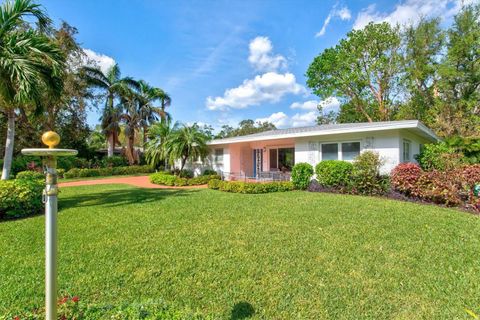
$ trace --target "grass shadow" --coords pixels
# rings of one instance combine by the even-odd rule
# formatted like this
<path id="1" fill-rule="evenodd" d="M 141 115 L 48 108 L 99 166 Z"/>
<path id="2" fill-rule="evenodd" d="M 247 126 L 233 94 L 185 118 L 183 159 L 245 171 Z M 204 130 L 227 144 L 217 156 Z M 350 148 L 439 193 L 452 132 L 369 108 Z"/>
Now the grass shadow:
<path id="1" fill-rule="evenodd" d="M 230 320 L 237 320 L 246 319 L 252 317 L 255 313 L 255 311 L 253 307 L 250 303 L 245 301 L 241 301 L 241 302 L 236 303 L 232 309 L 231 312 Z"/>
<path id="2" fill-rule="evenodd" d="M 129 189 L 118 188 L 109 190 L 97 191 L 90 193 L 77 193 L 69 195 L 64 195 L 59 198 L 59 210 L 71 208 L 85 207 L 98 206 L 115 207 L 133 204 L 140 204 L 159 201 L 168 197 L 181 197 L 190 195 L 199 190 L 166 189 L 127 188 Z"/>

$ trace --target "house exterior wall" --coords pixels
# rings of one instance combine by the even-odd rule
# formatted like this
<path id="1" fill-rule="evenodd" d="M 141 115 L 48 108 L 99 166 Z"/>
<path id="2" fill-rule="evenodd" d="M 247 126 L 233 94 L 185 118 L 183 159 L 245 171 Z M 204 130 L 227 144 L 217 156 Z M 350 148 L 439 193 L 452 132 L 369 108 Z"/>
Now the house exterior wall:
<path id="1" fill-rule="evenodd" d="M 403 142 L 406 138 L 411 144 L 411 154 L 410 161 L 415 162 L 415 155 L 420 153 L 420 145 L 433 142 L 408 130 L 402 129 L 400 130 L 391 130 L 355 133 L 345 133 L 332 135 L 316 136 L 297 138 L 280 139 L 251 142 L 235 143 L 211 146 L 210 149 L 210 154 L 204 162 L 187 163 L 186 168 L 194 171 L 195 175 L 199 175 L 206 169 L 212 169 L 218 172 L 231 172 L 249 177 L 253 176 L 253 149 L 261 149 L 263 152 L 263 167 L 264 171 L 268 171 L 270 167 L 270 162 L 269 149 L 295 147 L 295 163 L 306 162 L 315 167 L 322 159 L 321 144 L 326 143 L 360 142 L 360 153 L 369 150 L 377 152 L 385 162 L 380 171 L 384 174 L 389 174 L 393 168 L 403 161 Z M 223 160 L 221 163 L 215 161 L 215 149 L 223 149 Z"/>
<path id="2" fill-rule="evenodd" d="M 360 153 L 369 150 L 378 152 L 385 162 L 382 168 L 382 173 L 387 174 L 397 165 L 400 163 L 400 132 L 396 130 L 372 132 L 363 133 L 344 134 L 313 137 L 298 138 L 295 143 L 295 163 L 304 162 L 310 163 L 314 167 L 322 160 L 321 145 L 323 143 L 360 142 Z"/>

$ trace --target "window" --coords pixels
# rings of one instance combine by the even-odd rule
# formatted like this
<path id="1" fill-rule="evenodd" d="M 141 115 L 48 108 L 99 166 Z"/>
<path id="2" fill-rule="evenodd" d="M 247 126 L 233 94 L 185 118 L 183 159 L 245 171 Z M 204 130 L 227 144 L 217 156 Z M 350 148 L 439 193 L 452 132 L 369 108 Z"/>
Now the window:
<path id="1" fill-rule="evenodd" d="M 282 149 L 278 149 L 278 169 L 282 171 L 283 172 L 287 171 L 291 171 L 294 165 L 294 161 L 295 149 L 293 148 L 280 148 Z"/>
<path id="2" fill-rule="evenodd" d="M 223 149 L 221 148 L 219 149 L 215 149 L 214 152 L 214 162 L 218 163 L 222 163 L 223 161 Z"/>
<path id="3" fill-rule="evenodd" d="M 270 169 L 278 169 L 278 154 L 277 149 L 271 149 L 269 150 L 270 154 Z"/>
<path id="4" fill-rule="evenodd" d="M 410 158 L 411 152 L 411 142 L 408 140 L 403 140 L 403 162 L 410 162 L 411 160 L 411 156 Z"/>
<path id="5" fill-rule="evenodd" d="M 338 160 L 338 144 L 336 143 L 332 143 L 328 144 L 322 144 L 321 153 L 322 151 L 322 160 Z"/>
<path id="6" fill-rule="evenodd" d="M 295 148 L 276 148 L 274 149 L 269 149 L 270 170 L 280 170 L 284 172 L 290 171 L 294 165 Z"/>
<path id="7" fill-rule="evenodd" d="M 349 142 L 347 143 L 342 143 L 341 150 L 342 148 L 342 160 L 354 160 L 354 158 L 360 154 L 360 142 Z"/>

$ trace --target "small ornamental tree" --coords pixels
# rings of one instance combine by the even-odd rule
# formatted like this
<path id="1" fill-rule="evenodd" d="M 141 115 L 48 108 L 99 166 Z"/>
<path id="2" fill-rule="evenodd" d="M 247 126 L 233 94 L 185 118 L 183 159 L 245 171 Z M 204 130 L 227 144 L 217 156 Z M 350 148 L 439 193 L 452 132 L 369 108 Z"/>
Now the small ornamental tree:
<path id="1" fill-rule="evenodd" d="M 294 186 L 296 189 L 305 190 L 309 186 L 310 182 L 311 179 L 314 173 L 313 167 L 310 164 L 306 163 L 298 163 L 293 167 L 292 172 L 292 182 Z"/>

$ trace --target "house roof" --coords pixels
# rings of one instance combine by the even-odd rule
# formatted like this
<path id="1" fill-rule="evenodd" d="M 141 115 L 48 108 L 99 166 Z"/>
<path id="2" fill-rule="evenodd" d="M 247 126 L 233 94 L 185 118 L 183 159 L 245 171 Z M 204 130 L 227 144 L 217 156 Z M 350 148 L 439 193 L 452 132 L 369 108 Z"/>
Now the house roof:
<path id="1" fill-rule="evenodd" d="M 335 134 L 379 131 L 390 130 L 409 129 L 424 137 L 433 141 L 437 141 L 440 140 L 431 130 L 418 120 L 404 120 L 400 121 L 390 121 L 366 123 L 351 123 L 335 124 L 321 125 L 273 130 L 247 135 L 213 140 L 209 142 L 209 145 L 216 145 L 233 143 L 248 142 L 278 139 L 328 135 Z"/>

